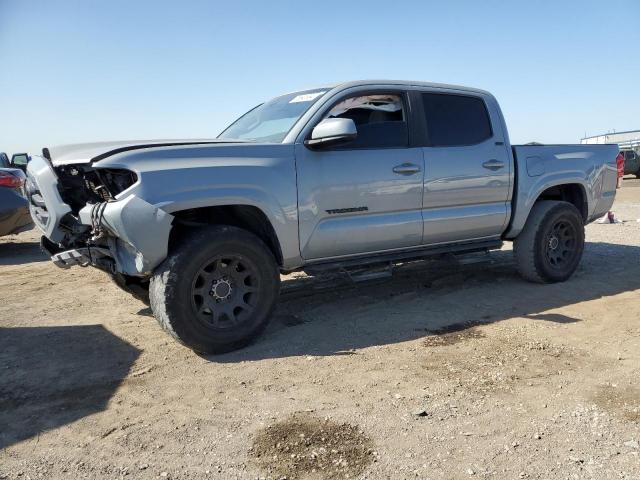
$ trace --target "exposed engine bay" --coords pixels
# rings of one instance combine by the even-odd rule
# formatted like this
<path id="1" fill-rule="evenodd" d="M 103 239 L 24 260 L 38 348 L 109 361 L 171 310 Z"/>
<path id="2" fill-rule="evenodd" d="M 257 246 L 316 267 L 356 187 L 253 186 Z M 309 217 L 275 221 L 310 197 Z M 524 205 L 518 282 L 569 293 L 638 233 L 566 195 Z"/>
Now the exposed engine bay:
<path id="1" fill-rule="evenodd" d="M 135 173 L 124 169 L 97 169 L 88 165 L 65 165 L 54 168 L 59 180 L 58 189 L 63 199 L 71 208 L 75 214 L 88 203 L 96 203 L 113 201 L 117 195 L 138 181 Z"/>
<path id="2" fill-rule="evenodd" d="M 115 268 L 114 262 L 105 255 L 108 251 L 99 249 L 108 249 L 108 235 L 101 222 L 101 214 L 105 211 L 107 203 L 115 201 L 117 195 L 136 182 L 137 178 L 136 173 L 122 169 L 97 169 L 89 165 L 65 165 L 52 168 L 58 179 L 57 188 L 62 200 L 72 209 L 60 221 L 60 229 L 66 234 L 58 246 L 52 242 L 47 245 L 49 251 L 59 253 L 67 249 L 71 249 L 92 247 L 94 255 L 89 260 L 100 268 L 112 272 Z M 91 211 L 90 215 L 91 221 L 90 226 L 82 222 L 80 211 L 89 207 Z M 96 262 L 99 252 L 101 257 L 106 257 L 102 261 Z"/>

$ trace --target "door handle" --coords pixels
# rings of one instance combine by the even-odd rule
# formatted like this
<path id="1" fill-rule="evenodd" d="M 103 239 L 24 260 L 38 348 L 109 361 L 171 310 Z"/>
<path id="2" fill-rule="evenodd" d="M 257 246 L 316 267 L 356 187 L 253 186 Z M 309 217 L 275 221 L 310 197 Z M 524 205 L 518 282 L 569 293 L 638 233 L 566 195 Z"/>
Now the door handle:
<path id="1" fill-rule="evenodd" d="M 493 159 L 483 163 L 482 166 L 487 169 L 494 170 L 494 171 L 500 169 L 504 167 L 504 163 L 500 161 Z"/>
<path id="2" fill-rule="evenodd" d="M 411 175 L 420 172 L 421 170 L 419 166 L 411 163 L 405 163 L 396 166 L 393 168 L 393 172 L 398 174 L 405 175 Z"/>

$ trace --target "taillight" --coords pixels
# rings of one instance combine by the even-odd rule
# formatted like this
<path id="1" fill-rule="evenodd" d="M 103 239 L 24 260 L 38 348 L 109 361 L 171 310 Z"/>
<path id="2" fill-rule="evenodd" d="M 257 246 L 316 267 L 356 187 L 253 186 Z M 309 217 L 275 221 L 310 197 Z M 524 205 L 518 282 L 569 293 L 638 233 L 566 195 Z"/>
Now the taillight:
<path id="1" fill-rule="evenodd" d="M 618 174 L 618 177 L 623 177 L 624 175 L 624 167 L 625 161 L 623 152 L 619 152 L 616 158 L 616 162 Z"/>
<path id="2" fill-rule="evenodd" d="M 616 188 L 621 188 L 623 183 L 624 169 L 624 162 L 625 164 L 624 154 L 621 152 L 619 152 L 616 158 L 617 174 L 617 183 Z"/>
<path id="3" fill-rule="evenodd" d="M 13 188 L 19 188 L 23 187 L 25 183 L 25 178 L 17 176 L 7 172 L 0 171 L 0 187 Z"/>

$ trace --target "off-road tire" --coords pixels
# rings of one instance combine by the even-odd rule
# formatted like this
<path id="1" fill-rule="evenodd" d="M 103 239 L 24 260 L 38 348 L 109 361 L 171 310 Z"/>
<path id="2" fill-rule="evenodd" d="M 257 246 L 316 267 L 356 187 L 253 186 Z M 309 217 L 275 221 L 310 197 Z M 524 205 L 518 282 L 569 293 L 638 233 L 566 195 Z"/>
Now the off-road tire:
<path id="1" fill-rule="evenodd" d="M 199 353 L 218 354 L 242 348 L 254 340 L 266 327 L 278 298 L 280 281 L 278 266 L 272 253 L 258 237 L 242 229 L 222 225 L 194 229 L 156 270 L 151 278 L 149 294 L 152 311 L 163 329 L 181 343 Z M 217 293 L 221 286 L 224 293 Z"/>
<path id="2" fill-rule="evenodd" d="M 565 281 L 574 273 L 580 261 L 584 247 L 584 224 L 581 214 L 575 206 L 567 202 L 559 201 L 543 200 L 534 204 L 523 230 L 514 241 L 514 253 L 519 273 L 526 280 L 539 283 L 552 283 Z"/>
<path id="3" fill-rule="evenodd" d="M 149 297 L 149 282 L 142 281 L 139 279 L 118 273 L 109 275 L 112 280 L 118 287 L 146 305 L 149 306 L 150 302 Z"/>

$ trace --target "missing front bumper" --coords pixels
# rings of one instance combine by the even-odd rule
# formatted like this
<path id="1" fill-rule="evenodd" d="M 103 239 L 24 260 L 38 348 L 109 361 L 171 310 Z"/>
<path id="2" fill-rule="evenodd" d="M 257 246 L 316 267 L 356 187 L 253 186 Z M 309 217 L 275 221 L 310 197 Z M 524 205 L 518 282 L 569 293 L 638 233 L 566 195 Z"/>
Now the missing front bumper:
<path id="1" fill-rule="evenodd" d="M 174 217 L 134 195 L 130 196 L 123 199 L 94 206 L 88 205 L 79 211 L 80 223 L 87 225 L 93 225 L 98 224 L 99 229 L 106 231 L 108 238 L 108 249 L 116 263 L 116 270 L 121 273 L 134 276 L 148 276 L 167 256 L 169 237 Z M 99 212 L 97 218 L 95 212 Z"/>
<path id="2" fill-rule="evenodd" d="M 48 252 L 53 262 L 61 268 L 68 268 L 75 265 L 84 266 L 90 265 L 114 273 L 118 272 L 129 276 L 144 277 L 149 276 L 155 267 L 163 261 L 167 254 L 169 236 L 172 226 L 173 216 L 133 195 L 122 200 L 94 205 L 88 205 L 79 212 L 79 224 L 93 227 L 93 231 L 102 231 L 99 246 L 90 244 L 72 249 L 65 249 L 45 238 L 42 243 L 43 249 Z M 94 215 L 96 211 L 100 212 L 99 216 Z"/>
<path id="3" fill-rule="evenodd" d="M 43 236 L 40 241 L 41 249 L 50 256 L 52 262 L 60 268 L 67 269 L 73 266 L 94 266 L 111 273 L 115 273 L 115 262 L 109 250 L 104 248 L 96 247 L 86 247 L 82 248 L 65 250 L 61 249 L 55 244 Z"/>

